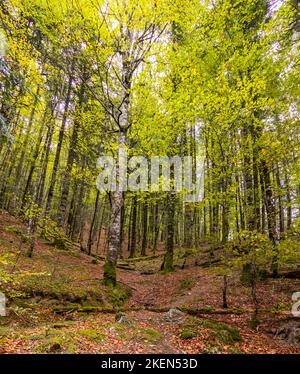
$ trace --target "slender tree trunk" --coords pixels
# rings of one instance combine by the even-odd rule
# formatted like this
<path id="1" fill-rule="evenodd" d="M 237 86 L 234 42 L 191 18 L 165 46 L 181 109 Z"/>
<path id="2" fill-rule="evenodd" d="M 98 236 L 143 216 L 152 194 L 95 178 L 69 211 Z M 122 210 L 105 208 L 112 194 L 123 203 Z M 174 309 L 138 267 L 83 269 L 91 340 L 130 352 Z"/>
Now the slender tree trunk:
<path id="1" fill-rule="evenodd" d="M 131 258 L 135 257 L 136 253 L 136 244 L 137 240 L 136 236 L 137 212 L 137 201 L 135 195 L 133 199 L 132 218 L 131 231 L 130 250 L 129 257 Z"/>
<path id="2" fill-rule="evenodd" d="M 279 221 L 280 237 L 281 239 L 284 234 L 285 230 L 285 221 L 283 205 L 282 198 L 282 189 L 280 176 L 279 167 L 277 167 L 276 174 L 276 180 L 278 191 L 278 203 Z"/>
<path id="3" fill-rule="evenodd" d="M 30 168 L 29 172 L 25 186 L 22 199 L 22 206 L 23 208 L 28 192 L 29 192 L 32 179 L 36 167 L 36 163 L 39 155 L 41 143 L 42 143 L 42 139 L 44 127 L 44 123 L 46 119 L 47 115 L 48 108 L 46 108 L 43 120 L 42 119 L 42 124 L 40 128 L 36 145 L 32 159 L 30 164 Z M 38 190 L 37 193 L 38 195 Z"/>
<path id="4" fill-rule="evenodd" d="M 42 206 L 44 197 L 45 189 L 46 178 L 47 174 L 48 164 L 51 147 L 52 140 L 54 131 L 54 123 L 52 119 L 51 118 L 51 122 L 48 126 L 46 138 L 44 145 L 43 152 L 43 160 L 42 167 L 43 169 L 41 173 L 41 179 L 38 194 L 38 201 L 40 206 Z"/>
<path id="5" fill-rule="evenodd" d="M 78 200 L 76 205 L 74 214 L 74 218 L 71 231 L 71 239 L 78 242 L 79 241 L 80 227 L 81 217 L 82 215 L 83 203 L 85 192 L 85 184 L 84 180 L 81 180 L 80 188 L 79 193 Z M 85 167 L 82 167 L 81 171 L 83 171 Z"/>
<path id="6" fill-rule="evenodd" d="M 71 175 L 75 158 L 75 148 L 77 144 L 79 123 L 77 120 L 75 120 L 71 137 L 68 153 L 67 163 L 65 171 L 62 178 L 62 188 L 57 219 L 58 227 L 64 227 L 65 225 L 67 207 L 69 194 L 69 190 L 71 179 Z M 78 109 L 81 109 L 84 102 L 85 90 L 85 81 L 81 85 L 79 96 L 79 100 Z"/>
<path id="7" fill-rule="evenodd" d="M 23 168 L 26 153 L 28 150 L 28 144 L 30 137 L 36 111 L 37 107 L 38 99 L 40 89 L 38 86 L 37 90 L 32 109 L 30 115 L 25 140 L 23 144 L 23 148 L 21 154 L 17 168 L 15 182 L 13 199 L 12 206 L 12 210 L 15 211 L 17 206 L 17 201 L 19 190 L 21 179 Z"/>
<path id="8" fill-rule="evenodd" d="M 155 254 L 157 250 L 159 236 L 161 223 L 163 219 L 163 216 L 164 212 L 161 213 L 159 209 L 159 205 L 157 202 L 155 210 L 157 216 L 156 217 L 155 229 L 154 236 L 153 253 Z"/>
<path id="9" fill-rule="evenodd" d="M 48 193 L 45 212 L 48 216 L 51 210 L 54 194 L 54 190 L 56 182 L 62 146 L 65 133 L 65 129 L 69 111 L 69 107 L 71 99 L 72 88 L 73 80 L 73 71 L 69 76 L 67 91 L 63 116 L 61 125 L 59 133 L 59 137 L 56 151 L 54 163 Z"/>
<path id="10" fill-rule="evenodd" d="M 227 298 L 228 288 L 228 279 L 227 275 L 224 275 L 223 278 L 223 293 L 222 291 L 223 297 L 223 308 L 226 309 L 228 308 L 228 302 Z"/>
<path id="11" fill-rule="evenodd" d="M 230 211 L 227 193 L 228 188 L 229 184 L 229 178 L 228 176 L 224 176 L 222 182 L 223 203 L 222 206 L 222 243 L 226 243 L 228 241 L 229 231 L 229 215 Z M 228 172 L 224 169 L 224 173 Z M 224 159 L 223 162 L 224 164 Z"/>
<path id="12" fill-rule="evenodd" d="M 148 236 L 147 238 L 148 228 L 148 205 L 147 201 L 144 202 L 143 217 L 143 228 L 142 243 L 141 252 L 141 256 L 146 256 L 147 242 Z"/>
<path id="13" fill-rule="evenodd" d="M 286 192 L 287 210 L 287 229 L 288 231 L 291 230 L 292 224 L 292 203 L 290 187 L 289 181 L 287 173 L 285 173 L 285 182 Z"/>
<path id="14" fill-rule="evenodd" d="M 101 237 L 102 233 L 102 228 L 105 216 L 105 200 L 103 199 L 102 201 L 100 215 L 99 225 L 99 229 L 97 241 L 97 244 L 96 251 L 98 255 L 100 248 Z"/>
<path id="15" fill-rule="evenodd" d="M 87 251 L 88 255 L 91 255 L 92 246 L 93 238 L 93 234 L 96 218 L 98 209 L 98 205 L 99 201 L 100 193 L 98 190 L 97 193 L 95 203 L 92 220 L 91 223 L 89 232 L 89 236 L 87 244 Z"/>
<path id="16" fill-rule="evenodd" d="M 125 224 L 126 218 L 125 213 L 126 215 L 125 203 L 123 203 L 121 210 L 121 225 L 120 240 L 119 257 L 122 258 L 123 258 L 123 247 L 122 249 L 124 238 Z M 123 198 L 125 201 L 124 192 L 123 194 Z"/>
<path id="17" fill-rule="evenodd" d="M 271 181 L 270 172 L 268 167 L 266 161 L 262 161 L 262 169 L 263 177 L 265 188 L 265 203 L 267 216 L 268 228 L 269 239 L 270 239 L 273 245 L 274 249 L 274 253 L 273 257 L 272 268 L 273 276 L 276 277 L 278 276 L 278 253 L 279 235 L 277 230 L 276 215 L 276 208 L 275 203 L 273 197 L 273 191 Z"/>
<path id="18" fill-rule="evenodd" d="M 166 251 L 162 268 L 164 272 L 168 272 L 173 271 L 174 243 L 174 228 L 175 206 L 175 194 L 173 191 L 169 192 L 168 202 L 167 213 L 167 226 Z"/>

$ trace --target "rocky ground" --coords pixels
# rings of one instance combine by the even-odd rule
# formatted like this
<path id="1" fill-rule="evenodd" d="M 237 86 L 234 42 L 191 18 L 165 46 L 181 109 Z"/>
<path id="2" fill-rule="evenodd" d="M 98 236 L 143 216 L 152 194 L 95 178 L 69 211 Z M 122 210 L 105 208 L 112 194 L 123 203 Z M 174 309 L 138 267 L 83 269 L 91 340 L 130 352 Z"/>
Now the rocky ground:
<path id="1" fill-rule="evenodd" d="M 158 255 L 142 259 L 136 259 L 130 262 L 122 260 L 118 269 L 119 285 L 115 290 L 107 289 L 101 284 L 103 259 L 91 257 L 77 251 L 62 251 L 39 238 L 32 260 L 25 256 L 27 243 L 24 239 L 25 227 L 17 220 L 2 211 L 0 215 L 0 253 L 11 253 L 11 259 L 7 269 L 17 282 L 13 285 L 2 283 L 1 288 L 8 297 L 8 317 L 0 317 L 0 353 L 300 353 L 300 320 L 291 316 L 292 294 L 300 290 L 300 280 L 272 279 L 261 280 L 258 285 L 259 323 L 255 329 L 251 324 L 253 309 L 250 289 L 241 285 L 237 276 L 229 278 L 229 310 L 222 309 L 222 277 L 217 268 L 199 266 L 199 254 L 190 256 L 182 270 L 183 259 L 176 256 L 177 269 L 174 273 L 162 274 L 159 270 L 162 258 Z"/>

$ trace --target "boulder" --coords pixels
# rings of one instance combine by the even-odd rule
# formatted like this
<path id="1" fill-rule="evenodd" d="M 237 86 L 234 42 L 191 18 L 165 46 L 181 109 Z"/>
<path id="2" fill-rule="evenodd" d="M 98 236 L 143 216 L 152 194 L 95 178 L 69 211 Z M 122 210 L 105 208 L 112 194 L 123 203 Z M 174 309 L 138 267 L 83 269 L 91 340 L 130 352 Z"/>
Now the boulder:
<path id="1" fill-rule="evenodd" d="M 178 322 L 182 321 L 185 315 L 183 312 L 175 308 L 172 308 L 167 312 L 165 316 L 165 320 L 168 322 Z"/>
<path id="2" fill-rule="evenodd" d="M 294 322 L 292 323 L 288 323 L 283 325 L 276 329 L 275 334 L 275 338 L 280 338 L 278 339 L 284 340 L 291 344 L 298 345 L 300 345 L 300 322 Z"/>
<path id="3" fill-rule="evenodd" d="M 130 324 L 128 320 L 127 319 L 124 314 L 120 313 L 117 313 L 115 319 L 117 323 L 122 324 Z"/>

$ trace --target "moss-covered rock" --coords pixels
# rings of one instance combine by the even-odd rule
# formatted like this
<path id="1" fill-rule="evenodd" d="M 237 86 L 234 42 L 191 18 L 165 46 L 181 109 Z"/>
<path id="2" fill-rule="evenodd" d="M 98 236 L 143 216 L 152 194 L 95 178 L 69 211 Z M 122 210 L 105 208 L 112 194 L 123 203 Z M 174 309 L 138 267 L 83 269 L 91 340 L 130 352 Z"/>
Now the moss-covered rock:
<path id="1" fill-rule="evenodd" d="M 74 338 L 73 334 L 69 334 L 65 332 L 61 333 L 51 329 L 47 331 L 43 337 L 35 336 L 31 336 L 31 340 L 38 342 L 33 350 L 34 353 L 76 353 L 76 346 L 74 342 Z"/>
<path id="2" fill-rule="evenodd" d="M 105 334 L 102 332 L 98 330 L 90 329 L 82 329 L 78 331 L 78 334 L 95 342 L 102 342 L 104 339 L 105 341 Z"/>
<path id="3" fill-rule="evenodd" d="M 196 279 L 194 278 L 184 278 L 186 279 L 182 279 L 180 283 L 180 290 L 183 291 L 189 290 L 193 288 L 194 287 L 196 283 Z"/>
<path id="4" fill-rule="evenodd" d="M 62 329 L 70 327 L 75 325 L 75 322 L 73 321 L 65 321 L 61 322 L 58 322 L 51 325 L 51 328 L 56 329 Z"/>
<path id="5" fill-rule="evenodd" d="M 211 329 L 214 337 L 215 337 L 220 341 L 225 344 L 231 344 L 242 341 L 242 338 L 240 334 L 239 329 L 233 326 L 231 326 L 221 322 L 217 322 L 203 319 L 204 320 L 198 320 L 199 325 L 203 326 L 203 327 Z"/>
<path id="6" fill-rule="evenodd" d="M 0 326 L 0 338 L 7 337 L 11 335 L 11 329 L 7 328 L 9 327 L 4 326 Z"/>
<path id="7" fill-rule="evenodd" d="M 106 286 L 111 287 L 115 287 L 116 285 L 116 266 L 115 266 L 111 263 L 107 261 L 106 260 L 104 267 L 104 271 L 103 284 Z"/>
<path id="8" fill-rule="evenodd" d="M 180 334 L 180 338 L 186 340 L 191 339 L 197 336 L 197 332 L 194 330 L 186 329 L 188 330 L 182 330 Z"/>
<path id="9" fill-rule="evenodd" d="M 144 340 L 152 343 L 156 343 L 162 340 L 162 334 L 158 331 L 152 328 L 148 328 L 146 329 L 141 331 L 142 336 Z"/>
<path id="10" fill-rule="evenodd" d="M 12 225 L 10 226 L 6 226 L 5 231 L 11 233 L 13 233 L 19 235 L 23 234 L 23 231 L 21 227 L 16 225 Z"/>
<path id="11" fill-rule="evenodd" d="M 107 288 L 107 296 L 109 301 L 112 305 L 112 306 L 117 308 L 120 307 L 125 304 L 125 303 L 129 298 L 131 295 L 131 289 L 122 285 L 118 284 L 113 287 L 111 287 L 111 286 Z"/>

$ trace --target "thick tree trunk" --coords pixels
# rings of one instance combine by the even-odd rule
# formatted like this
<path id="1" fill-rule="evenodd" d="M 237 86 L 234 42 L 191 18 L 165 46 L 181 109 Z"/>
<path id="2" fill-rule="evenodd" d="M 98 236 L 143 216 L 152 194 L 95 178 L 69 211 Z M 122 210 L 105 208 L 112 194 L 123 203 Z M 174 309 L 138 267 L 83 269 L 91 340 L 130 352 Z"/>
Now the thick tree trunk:
<path id="1" fill-rule="evenodd" d="M 118 256 L 120 249 L 121 218 L 121 211 L 123 203 L 123 195 L 122 191 L 113 191 L 111 194 L 111 216 L 109 229 L 108 236 L 108 248 L 106 260 L 104 267 L 104 284 L 108 286 L 116 286 L 116 268 Z"/>
<path id="2" fill-rule="evenodd" d="M 120 251 L 121 237 L 121 211 L 124 204 L 124 196 L 123 192 L 118 187 L 117 190 L 111 192 L 111 209 L 110 222 L 108 234 L 108 247 L 105 265 L 104 266 L 104 276 L 103 280 L 105 285 L 110 286 L 115 286 L 117 281 L 116 274 L 116 268 L 118 256 Z M 126 143 L 126 136 L 124 131 L 120 131 L 119 136 L 119 146 L 124 146 Z"/>

